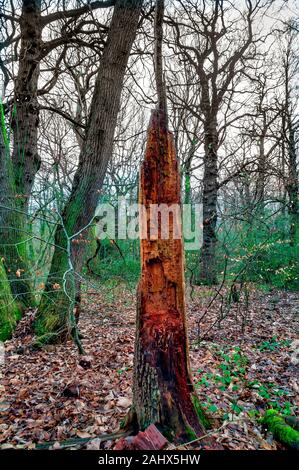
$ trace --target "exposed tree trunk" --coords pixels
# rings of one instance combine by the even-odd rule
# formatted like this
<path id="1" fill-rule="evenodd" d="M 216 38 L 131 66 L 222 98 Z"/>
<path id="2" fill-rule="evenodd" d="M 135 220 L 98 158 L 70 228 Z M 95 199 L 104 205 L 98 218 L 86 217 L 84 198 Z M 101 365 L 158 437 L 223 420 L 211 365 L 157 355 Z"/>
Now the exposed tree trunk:
<path id="1" fill-rule="evenodd" d="M 141 168 L 139 201 L 147 210 L 147 222 L 141 218 L 141 233 L 147 233 L 147 238 L 141 241 L 141 254 L 142 272 L 138 290 L 137 324 L 136 331 L 133 400 L 133 408 L 137 418 L 139 429 L 143 430 L 152 423 L 159 425 L 169 438 L 181 440 L 190 440 L 195 437 L 204 434 L 203 415 L 193 386 L 189 368 L 187 338 L 185 316 L 183 239 L 173 239 L 174 225 L 174 216 L 170 216 L 169 239 L 161 239 L 161 218 L 158 224 L 158 239 L 149 239 L 150 204 L 180 205 L 180 177 L 172 134 L 167 129 L 165 113 L 158 109 L 152 113 L 148 134 L 147 145 L 144 162 Z"/>
<path id="2" fill-rule="evenodd" d="M 218 141 L 217 124 L 216 119 L 212 119 L 206 121 L 205 128 L 205 142 L 204 146 L 205 150 L 204 165 L 203 188 L 203 242 L 200 260 L 200 282 L 204 284 L 211 285 L 217 283 L 216 248 L 217 243 L 216 228 L 217 220 L 218 174 L 217 157 Z"/>
<path id="3" fill-rule="evenodd" d="M 54 333 L 53 340 L 62 338 L 73 328 L 74 318 L 75 298 L 78 287 L 74 273 L 80 271 L 84 259 L 85 245 L 79 237 L 74 240 L 74 235 L 82 230 L 92 221 L 99 199 L 99 195 L 113 147 L 113 141 L 124 76 L 132 44 L 136 35 L 142 0 L 118 0 L 115 6 L 106 44 L 103 53 L 97 78 L 88 121 L 86 139 L 80 154 L 78 168 L 75 174 L 71 194 L 61 217 L 62 223 L 58 228 L 55 235 L 55 249 L 45 292 L 42 299 L 36 324 L 36 329 L 39 335 Z M 53 284 L 60 287 L 53 291 Z"/>

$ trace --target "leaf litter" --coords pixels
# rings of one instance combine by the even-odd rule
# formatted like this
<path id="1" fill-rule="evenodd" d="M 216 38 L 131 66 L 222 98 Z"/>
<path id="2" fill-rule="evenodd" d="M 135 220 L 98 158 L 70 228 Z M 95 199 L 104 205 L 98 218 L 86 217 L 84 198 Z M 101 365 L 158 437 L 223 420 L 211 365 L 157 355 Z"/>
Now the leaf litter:
<path id="1" fill-rule="evenodd" d="M 135 326 L 135 310 L 134 297 L 126 287 L 120 285 L 113 295 L 107 296 L 105 291 L 87 291 L 83 297 L 82 311 L 79 325 L 86 356 L 78 356 L 76 348 L 71 341 L 63 345 L 47 346 L 40 350 L 31 350 L 30 345 L 35 341 L 30 329 L 35 312 L 28 312 L 20 322 L 13 338 L 5 343 L 5 362 L 1 381 L 0 422 L 0 448 L 15 448 L 34 449 L 44 446 L 54 449 L 61 449 L 67 441 L 67 448 L 110 449 L 116 444 L 110 439 L 101 437 L 119 430 L 120 423 L 125 417 L 131 405 Z M 239 304 L 233 304 L 223 320 L 217 321 L 221 307 L 220 297 L 211 303 L 211 289 L 195 286 L 192 298 L 187 301 L 187 311 L 191 367 L 197 392 L 212 425 L 211 431 L 225 449 L 238 450 L 264 449 L 273 450 L 283 448 L 270 434 L 266 434 L 259 423 L 259 417 L 267 407 L 274 407 L 283 414 L 294 415 L 298 413 L 299 398 L 298 365 L 294 359 L 294 342 L 298 337 L 299 299 L 298 293 L 277 291 L 266 293 L 252 289 L 250 303 L 246 313 L 246 324 Z"/>

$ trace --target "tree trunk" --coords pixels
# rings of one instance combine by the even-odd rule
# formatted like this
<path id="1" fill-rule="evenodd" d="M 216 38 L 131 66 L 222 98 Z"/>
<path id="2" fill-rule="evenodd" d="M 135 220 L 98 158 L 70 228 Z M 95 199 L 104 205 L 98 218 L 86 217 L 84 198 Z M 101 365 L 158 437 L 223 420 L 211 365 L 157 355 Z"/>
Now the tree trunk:
<path id="1" fill-rule="evenodd" d="M 26 265 L 26 232 L 24 228 L 24 219 L 18 208 L 17 204 L 15 188 L 14 172 L 10 154 L 10 143 L 2 103 L 0 103 L 0 116 L 1 120 L 0 141 L 0 254 L 9 284 L 9 288 L 18 305 L 19 310 L 30 306 L 33 302 L 31 297 L 28 279 L 29 274 Z"/>
<path id="2" fill-rule="evenodd" d="M 42 298 L 36 323 L 36 331 L 40 335 L 47 333 L 56 335 L 52 339 L 62 339 L 73 327 L 74 321 L 73 317 L 78 284 L 76 275 L 81 269 L 84 258 L 85 247 L 84 238 L 74 236 L 81 231 L 83 236 L 88 232 L 83 229 L 92 221 L 99 199 L 99 195 L 113 147 L 113 141 L 124 76 L 132 44 L 136 35 L 142 0 L 118 0 L 115 6 L 106 44 L 102 56 L 91 106 L 85 142 L 80 153 L 78 169 L 75 174 L 71 194 L 61 217 L 62 224 L 57 228 L 55 239 L 55 249 L 45 291 Z"/>
<path id="3" fill-rule="evenodd" d="M 218 142 L 217 123 L 215 119 L 207 119 L 205 126 L 205 152 L 204 165 L 203 188 L 203 242 L 200 260 L 200 282 L 203 284 L 212 285 L 217 283 L 216 248 L 217 240 L 216 231 L 217 217 L 218 177 L 217 156 Z"/>
<path id="4" fill-rule="evenodd" d="M 41 0 L 23 0 L 22 13 L 20 19 L 21 35 L 20 33 L 21 45 L 18 74 L 15 82 L 14 97 L 14 114 L 12 123 L 13 131 L 13 153 L 12 157 L 14 166 L 16 191 L 18 195 L 18 204 L 20 208 L 26 211 L 28 206 L 29 199 L 34 181 L 35 176 L 40 166 L 40 157 L 38 153 L 37 145 L 39 114 L 39 109 L 37 97 L 39 72 L 40 66 L 40 56 L 42 44 Z"/>
<path id="5" fill-rule="evenodd" d="M 38 118 L 39 114 L 37 98 L 37 92 L 39 72 L 39 56 L 41 49 L 41 0 L 23 0 L 20 21 L 20 35 L 21 45 L 18 68 L 18 72 L 15 83 L 14 96 L 14 103 L 12 113 L 13 145 L 12 154 L 12 162 L 8 162 L 10 155 L 8 155 L 6 163 L 9 167 L 10 189 L 10 196 L 5 198 L 6 203 L 2 198 L 1 216 L 1 227 L 7 227 L 0 230 L 0 240 L 2 248 L 6 271 L 11 284 L 11 290 L 24 309 L 34 303 L 31 293 L 29 267 L 26 238 L 30 232 L 27 219 L 28 204 L 35 176 L 40 166 L 40 159 L 38 155 L 37 148 Z M 2 189 L 5 187 L 1 181 Z"/>
<path id="6" fill-rule="evenodd" d="M 265 116 L 264 119 L 263 133 L 259 137 L 259 145 L 258 168 L 258 173 L 257 177 L 255 201 L 256 203 L 257 213 L 262 216 L 264 212 L 265 195 L 266 173 L 266 166 L 265 143 L 265 137 L 266 129 Z"/>
<path id="7" fill-rule="evenodd" d="M 193 386 L 188 363 L 188 349 L 185 316 L 183 239 L 173 239 L 174 223 L 174 216 L 170 216 L 169 239 L 161 239 L 161 218 L 158 224 L 158 239 L 149 239 L 150 204 L 180 205 L 180 178 L 172 135 L 167 129 L 165 115 L 161 110 L 155 110 L 152 115 L 148 133 L 147 147 L 144 162 L 141 168 L 139 202 L 147 209 L 147 222 L 141 218 L 140 232 L 147 234 L 147 238 L 141 240 L 141 254 L 142 272 L 138 290 L 138 297 L 133 394 L 133 409 L 136 415 L 139 429 L 143 430 L 152 423 L 158 425 L 168 438 L 179 440 L 190 440 L 205 433 L 203 422 L 203 415 Z"/>
<path id="8" fill-rule="evenodd" d="M 7 257 L 7 253 L 12 254 L 13 249 L 16 256 L 16 246 L 9 246 L 11 239 L 11 225 L 16 218 L 16 215 L 14 211 L 15 201 L 13 189 L 14 189 L 14 184 L 10 158 L 8 137 L 6 129 L 2 104 L 0 103 L 1 126 L 0 127 L 0 218 L 0 236 L 6 243 L 1 245 L 0 258 L 0 281 L 1 285 L 0 298 L 0 342 L 9 338 L 20 316 L 20 310 L 12 295 L 11 288 L 11 282 L 7 275 L 11 269 L 15 269 L 14 265 L 7 269 Z M 15 291 L 21 288 L 21 282 L 15 287 Z"/>
<path id="9" fill-rule="evenodd" d="M 299 187 L 298 180 L 298 173 L 297 168 L 296 153 L 295 130 L 290 118 L 288 120 L 288 129 L 289 133 L 288 140 L 288 177 L 287 190 L 289 198 L 288 206 L 288 210 L 290 221 L 290 227 L 289 231 L 290 241 L 291 246 L 296 246 L 297 240 L 298 214 L 298 191 Z"/>

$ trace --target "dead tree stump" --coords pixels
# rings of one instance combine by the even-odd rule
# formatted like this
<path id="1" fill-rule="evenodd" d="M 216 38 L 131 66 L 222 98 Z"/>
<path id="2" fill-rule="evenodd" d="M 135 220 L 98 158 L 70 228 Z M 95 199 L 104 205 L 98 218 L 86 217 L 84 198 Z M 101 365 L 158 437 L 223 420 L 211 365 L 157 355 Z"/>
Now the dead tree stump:
<path id="1" fill-rule="evenodd" d="M 146 216 L 140 216 L 140 233 L 147 236 L 141 240 L 141 255 L 142 271 L 138 289 L 137 325 L 136 330 L 133 404 L 140 430 L 144 430 L 152 423 L 158 426 L 167 438 L 179 442 L 191 440 L 206 433 L 205 428 L 206 422 L 193 386 L 189 366 L 185 311 L 183 238 L 174 239 L 175 227 L 176 222 L 180 223 L 174 213 L 169 214 L 169 238 L 163 239 L 162 217 L 158 217 L 158 237 L 150 237 L 150 227 L 154 225 L 149 211 L 152 204 L 164 204 L 170 209 L 173 204 L 180 208 L 180 176 L 172 133 L 168 131 L 166 115 L 162 110 L 154 110 L 152 114 L 148 132 L 147 143 L 144 161 L 141 167 L 139 201 L 146 209 Z"/>

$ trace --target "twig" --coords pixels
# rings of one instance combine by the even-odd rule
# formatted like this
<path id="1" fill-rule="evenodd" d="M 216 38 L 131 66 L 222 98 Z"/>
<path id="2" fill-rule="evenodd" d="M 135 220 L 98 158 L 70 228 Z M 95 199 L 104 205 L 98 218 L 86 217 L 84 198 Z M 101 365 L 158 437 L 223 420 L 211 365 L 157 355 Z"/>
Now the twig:
<path id="1" fill-rule="evenodd" d="M 193 440 L 175 447 L 175 449 L 180 449 L 186 446 L 202 440 L 215 434 L 219 432 L 222 428 L 226 426 L 226 423 L 223 423 L 220 427 L 215 430 L 208 433 Z"/>
<path id="2" fill-rule="evenodd" d="M 122 437 L 125 437 L 131 434 L 131 431 L 126 431 L 122 432 L 118 432 L 109 434 L 104 434 L 99 436 L 95 436 L 86 438 L 75 438 L 60 442 L 58 441 L 53 441 L 42 443 L 36 445 L 36 449 L 48 449 L 58 442 L 61 448 L 71 447 L 77 445 L 81 445 L 85 444 L 90 441 L 96 439 L 100 439 L 101 442 L 118 439 Z"/>

